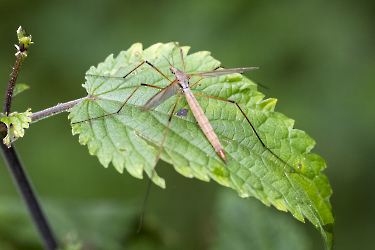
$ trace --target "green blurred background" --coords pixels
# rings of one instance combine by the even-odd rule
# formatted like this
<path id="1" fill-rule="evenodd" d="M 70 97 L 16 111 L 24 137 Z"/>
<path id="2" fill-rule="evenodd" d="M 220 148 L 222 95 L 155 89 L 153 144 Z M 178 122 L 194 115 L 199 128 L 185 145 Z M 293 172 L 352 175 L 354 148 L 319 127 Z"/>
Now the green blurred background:
<path id="1" fill-rule="evenodd" d="M 226 67 L 262 66 L 262 70 L 246 73 L 250 78 L 267 86 L 269 90 L 259 88 L 269 98 L 278 98 L 276 110 L 295 120 L 295 128 L 305 131 L 318 143 L 311 152 L 321 155 L 326 161 L 328 167 L 324 172 L 330 181 L 333 191 L 331 199 L 335 215 L 334 242 L 335 249 L 375 249 L 374 182 L 374 124 L 375 60 L 374 1 L 338 1 L 334 2 L 314 0 L 286 1 L 222 1 L 110 1 L 94 0 L 90 1 L 0 1 L 0 63 L 1 93 L 5 93 L 6 87 L 15 57 L 16 30 L 20 24 L 33 36 L 33 43 L 19 75 L 18 83 L 27 83 L 31 88 L 16 98 L 11 110 L 23 111 L 29 107 L 35 112 L 61 103 L 85 96 L 85 90 L 81 87 L 86 70 L 92 65 L 96 65 L 112 53 L 116 55 L 136 42 L 142 42 L 145 48 L 158 42 L 178 41 L 182 46 L 191 46 L 190 53 L 207 50 Z M 111 166 L 107 169 L 103 168 L 95 157 L 89 156 L 87 147 L 78 144 L 78 136 L 72 136 L 66 112 L 32 125 L 24 137 L 15 143 L 19 153 L 56 231 L 61 239 L 68 239 L 67 231 L 72 230 L 80 235 L 84 232 L 99 238 L 111 228 L 121 236 L 113 241 L 124 244 L 110 248 L 108 243 L 103 249 L 117 249 L 129 246 L 142 236 L 133 236 L 142 204 L 148 179 L 138 180 L 125 173 L 121 175 Z M 229 191 L 213 182 L 207 183 L 177 175 L 171 166 L 160 164 L 157 168 L 158 174 L 166 179 L 167 188 L 163 190 L 153 185 L 146 216 L 145 229 L 151 242 L 163 242 L 172 249 L 228 249 L 218 247 L 223 233 L 217 227 L 221 212 L 236 213 L 222 207 L 220 202 L 236 195 L 235 191 Z M 4 249 L 38 249 L 39 245 L 32 225 L 25 213 L 23 206 L 4 163 L 0 163 L 0 238 Z M 311 224 L 297 222 L 289 213 L 277 212 L 275 208 L 260 207 L 266 219 L 274 214 L 298 230 L 281 229 L 276 231 L 304 232 L 304 246 L 284 249 L 323 249 L 323 240 Z M 243 238 L 251 238 L 267 225 L 259 222 Z M 236 198 L 245 206 L 258 206 L 259 200 Z M 279 246 L 263 248 L 244 244 L 246 249 L 283 249 Z M 72 217 L 71 210 L 82 212 L 81 216 Z M 237 243 L 241 240 L 233 237 L 233 246 Z M 267 237 L 269 242 L 276 237 Z"/>

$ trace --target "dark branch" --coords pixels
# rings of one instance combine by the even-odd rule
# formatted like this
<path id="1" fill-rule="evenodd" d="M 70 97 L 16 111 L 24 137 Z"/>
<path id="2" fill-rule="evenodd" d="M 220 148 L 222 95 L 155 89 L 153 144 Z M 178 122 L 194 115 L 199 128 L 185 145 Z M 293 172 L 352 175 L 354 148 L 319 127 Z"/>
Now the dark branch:
<path id="1" fill-rule="evenodd" d="M 18 156 L 14 148 L 14 147 L 9 148 L 1 142 L 0 146 L 3 157 L 16 185 L 26 204 L 30 214 L 38 230 L 43 242 L 44 248 L 49 250 L 53 250 L 57 249 L 57 242 L 53 233 L 37 199 L 36 195 Z M 20 68 L 24 59 L 27 55 L 28 48 L 31 43 L 31 36 L 26 36 L 24 31 L 20 26 L 17 32 L 19 42 L 19 46 L 16 45 L 17 51 L 16 55 L 17 59 L 10 78 L 5 99 L 4 108 L 4 113 L 9 116 L 10 112 L 14 88 Z M 1 138 L 6 137 L 6 132 L 1 132 Z"/>

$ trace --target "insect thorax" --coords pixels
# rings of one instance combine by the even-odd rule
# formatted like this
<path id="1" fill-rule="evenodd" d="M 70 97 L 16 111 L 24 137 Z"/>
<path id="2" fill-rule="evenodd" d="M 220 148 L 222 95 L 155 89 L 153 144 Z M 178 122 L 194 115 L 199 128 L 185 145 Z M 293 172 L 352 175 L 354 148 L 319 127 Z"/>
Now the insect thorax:
<path id="1" fill-rule="evenodd" d="M 175 76 L 175 78 L 178 82 L 180 86 L 184 89 L 189 88 L 189 78 L 187 74 L 186 74 L 182 71 L 176 68 L 172 68 L 171 66 L 171 71 Z"/>

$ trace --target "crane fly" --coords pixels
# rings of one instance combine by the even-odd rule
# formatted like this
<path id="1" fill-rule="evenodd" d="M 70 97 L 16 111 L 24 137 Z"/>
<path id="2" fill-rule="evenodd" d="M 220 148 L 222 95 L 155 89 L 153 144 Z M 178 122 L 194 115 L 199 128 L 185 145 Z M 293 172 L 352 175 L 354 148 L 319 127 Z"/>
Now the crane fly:
<path id="1" fill-rule="evenodd" d="M 172 118 L 178 103 L 181 98 L 184 95 L 196 120 L 201 128 L 206 137 L 211 144 L 217 154 L 222 159 L 223 163 L 227 163 L 227 159 L 224 148 L 221 144 L 217 136 L 194 95 L 214 99 L 231 103 L 237 106 L 251 127 L 252 130 L 264 148 L 284 164 L 292 169 L 293 172 L 296 172 L 294 168 L 268 148 L 264 143 L 249 119 L 236 101 L 210 96 L 198 94 L 193 94 L 190 88 L 194 86 L 200 81 L 205 78 L 210 78 L 222 76 L 234 73 L 240 73 L 247 71 L 259 69 L 259 67 L 231 68 L 222 68 L 218 67 L 210 71 L 198 73 L 186 74 L 182 48 L 175 43 L 175 44 L 180 51 L 182 67 L 182 71 L 176 68 L 168 62 L 170 66 L 169 68 L 176 78 L 172 81 L 162 72 L 147 60 L 141 63 L 123 77 L 120 78 L 126 79 L 130 75 L 136 72 L 138 68 L 145 64 L 147 64 L 154 69 L 170 82 L 168 86 L 164 88 L 143 83 L 139 84 L 129 96 L 119 109 L 115 112 L 81 121 L 73 123 L 74 124 L 90 121 L 96 119 L 114 115 L 119 113 L 134 94 L 142 86 L 155 88 L 161 90 L 145 103 L 141 110 L 143 112 L 148 111 L 156 107 L 171 97 L 177 94 L 180 94 L 180 96 L 174 105 L 164 132 L 163 138 L 160 144 L 158 152 L 155 159 L 155 163 L 150 178 L 150 182 L 153 177 L 156 164 L 160 156 Z M 190 77 L 201 77 L 198 81 L 191 85 L 189 84 Z M 143 208 L 140 226 L 142 224 L 143 216 L 146 205 L 145 201 Z M 150 183 L 149 181 L 146 197 L 146 202 L 149 193 Z"/>
<path id="2" fill-rule="evenodd" d="M 198 73 L 186 74 L 182 48 L 176 43 L 174 43 L 179 50 L 181 55 L 182 71 L 176 68 L 168 62 L 170 66 L 169 69 L 175 76 L 175 80 L 171 81 L 165 74 L 148 61 L 144 61 L 134 68 L 123 77 L 108 77 L 111 78 L 116 78 L 125 79 L 132 74 L 143 65 L 147 64 L 154 69 L 171 83 L 168 86 L 164 88 L 143 83 L 139 84 L 129 96 L 119 109 L 115 112 L 73 123 L 71 124 L 76 124 L 110 116 L 117 114 L 120 112 L 129 100 L 141 86 L 156 88 L 162 90 L 155 95 L 140 109 L 144 112 L 157 107 L 159 105 L 171 97 L 179 93 L 184 94 L 193 114 L 202 130 L 220 158 L 226 163 L 227 161 L 224 149 L 219 140 L 198 102 L 195 98 L 194 95 L 228 102 L 234 104 L 241 112 L 251 127 L 252 130 L 264 148 L 284 164 L 296 172 L 294 168 L 268 148 L 264 143 L 249 119 L 236 101 L 210 96 L 192 93 L 191 88 L 203 79 L 217 77 L 235 73 L 241 73 L 245 71 L 260 69 L 260 67 L 227 68 L 218 67 L 210 71 Z M 160 156 L 162 147 L 165 141 L 166 135 L 168 131 L 171 120 L 177 105 L 182 96 L 181 94 L 173 108 L 166 127 L 163 138 L 159 148 L 159 151 L 155 160 L 155 166 Z M 189 79 L 194 76 L 201 77 L 198 81 L 191 85 L 190 86 Z M 95 75 L 87 75 L 91 77 Z M 180 111 L 176 113 L 178 116 Z"/>

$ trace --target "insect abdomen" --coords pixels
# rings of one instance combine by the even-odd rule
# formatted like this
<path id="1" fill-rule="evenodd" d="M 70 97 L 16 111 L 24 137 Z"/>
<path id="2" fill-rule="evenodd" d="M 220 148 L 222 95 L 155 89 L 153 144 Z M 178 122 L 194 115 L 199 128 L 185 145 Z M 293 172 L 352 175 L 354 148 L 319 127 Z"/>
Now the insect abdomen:
<path id="1" fill-rule="evenodd" d="M 197 101 L 194 97 L 192 92 L 191 92 L 190 88 L 185 88 L 187 89 L 183 89 L 184 92 L 189 105 L 196 119 L 202 130 L 214 148 L 217 153 L 224 162 L 226 162 L 226 158 L 223 147 L 219 141 L 218 138 L 204 113 Z"/>

